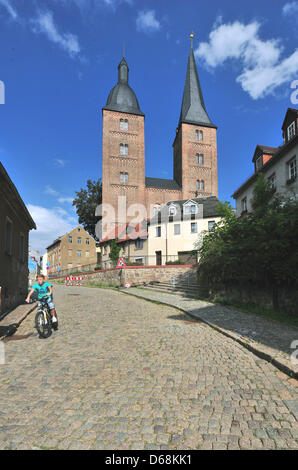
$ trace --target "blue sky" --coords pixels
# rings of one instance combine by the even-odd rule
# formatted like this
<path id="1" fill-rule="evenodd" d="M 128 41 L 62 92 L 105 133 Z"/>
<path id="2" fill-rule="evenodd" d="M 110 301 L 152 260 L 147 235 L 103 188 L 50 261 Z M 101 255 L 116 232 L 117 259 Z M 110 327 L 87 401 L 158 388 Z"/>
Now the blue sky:
<path id="1" fill-rule="evenodd" d="M 0 80 L 5 83 L 5 105 L 0 105 L 0 158 L 38 224 L 38 231 L 32 234 L 31 242 L 34 247 L 42 251 L 51 240 L 71 229 L 77 222 L 71 203 L 76 191 L 84 186 L 88 178 L 95 179 L 101 176 L 101 146 L 102 130 L 101 109 L 117 79 L 117 68 L 125 44 L 126 58 L 130 68 L 130 83 L 136 93 L 142 110 L 146 115 L 145 126 L 146 148 L 146 175 L 172 179 L 172 145 L 179 116 L 190 44 L 189 33 L 193 30 L 195 34 L 194 49 L 207 110 L 212 120 L 218 127 L 218 155 L 219 199 L 229 200 L 232 193 L 252 172 L 251 158 L 257 143 L 277 147 L 282 141 L 280 127 L 287 107 L 291 107 L 291 83 L 298 78 L 297 20 L 298 14 L 298 1 L 264 0 L 245 2 L 214 0 L 210 2 L 197 0 L 0 0 Z"/>

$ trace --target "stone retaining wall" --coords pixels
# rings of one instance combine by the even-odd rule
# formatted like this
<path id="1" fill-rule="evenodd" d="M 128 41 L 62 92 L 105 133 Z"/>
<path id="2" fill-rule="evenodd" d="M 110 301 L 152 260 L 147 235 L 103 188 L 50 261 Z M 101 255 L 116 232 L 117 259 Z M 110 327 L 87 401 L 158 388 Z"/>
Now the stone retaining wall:
<path id="1" fill-rule="evenodd" d="M 155 281 L 168 281 L 175 277 L 179 279 L 188 279 L 192 282 L 196 282 L 196 266 L 192 265 L 171 265 L 169 266 L 138 266 L 128 267 L 121 269 L 114 268 L 90 272 L 91 273 L 84 273 L 84 277 L 87 282 L 96 282 L 106 284 L 113 283 L 117 285 L 124 282 L 129 282 L 134 285 L 146 284 Z M 65 278 L 60 276 L 56 278 L 51 278 L 51 280 L 60 280 Z"/>

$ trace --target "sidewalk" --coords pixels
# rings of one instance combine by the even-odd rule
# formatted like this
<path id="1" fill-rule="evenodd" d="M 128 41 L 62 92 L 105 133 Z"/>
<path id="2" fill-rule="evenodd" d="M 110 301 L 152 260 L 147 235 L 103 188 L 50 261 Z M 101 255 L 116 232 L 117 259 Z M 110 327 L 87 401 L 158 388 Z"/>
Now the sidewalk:
<path id="1" fill-rule="evenodd" d="M 0 340 L 4 337 L 6 336 L 7 327 L 10 325 L 15 324 L 19 327 L 21 323 L 25 320 L 25 318 L 37 308 L 37 301 L 36 303 L 30 304 L 24 304 L 20 305 L 13 310 L 9 313 L 1 320 L 0 321 Z"/>
<path id="2" fill-rule="evenodd" d="M 291 350 L 291 345 L 294 340 L 298 341 L 298 328 L 293 326 L 288 326 L 274 321 L 270 321 L 257 315 L 245 313 L 232 308 L 227 307 L 200 300 L 191 299 L 177 294 L 167 293 L 141 288 L 132 288 L 128 289 L 121 289 L 121 292 L 139 297 L 148 300 L 159 302 L 179 309 L 196 319 L 204 322 L 221 333 L 233 339 L 263 359 L 271 363 L 279 369 L 287 374 L 292 378 L 298 379 L 298 365 L 294 365 L 291 361 L 291 355 L 297 347 Z"/>

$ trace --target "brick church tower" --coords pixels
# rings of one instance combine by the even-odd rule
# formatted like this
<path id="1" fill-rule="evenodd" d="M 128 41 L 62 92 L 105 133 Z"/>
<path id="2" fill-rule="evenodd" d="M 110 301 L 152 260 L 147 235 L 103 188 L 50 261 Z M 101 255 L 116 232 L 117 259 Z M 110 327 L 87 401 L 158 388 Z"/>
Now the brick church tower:
<path id="1" fill-rule="evenodd" d="M 188 60 L 187 71 L 181 110 L 180 117 L 173 146 L 174 156 L 173 160 L 174 174 L 174 178 L 182 189 L 182 199 L 209 196 L 218 196 L 217 165 L 217 128 L 211 121 L 207 113 L 199 80 L 192 44 L 193 34 L 191 36 L 191 48 Z"/>
<path id="2" fill-rule="evenodd" d="M 145 116 L 140 109 L 138 101 L 134 92 L 128 83 L 129 69 L 124 56 L 118 67 L 118 82 L 109 94 L 106 105 L 103 109 L 103 171 L 102 175 L 103 187 L 103 202 L 111 204 L 115 211 L 115 223 L 121 223 L 124 216 L 122 209 L 118 212 L 118 196 L 126 196 L 126 208 L 135 203 L 144 203 L 145 175 L 144 121 Z"/>
<path id="3" fill-rule="evenodd" d="M 212 122 L 207 114 L 196 66 L 192 44 L 193 35 L 191 35 L 191 46 L 188 61 L 186 78 L 179 121 L 173 146 L 173 180 L 145 176 L 144 115 L 141 111 L 136 95 L 128 83 L 129 68 L 124 56 L 118 67 L 118 82 L 112 89 L 108 97 L 106 105 L 102 110 L 103 120 L 103 170 L 102 174 L 103 190 L 103 204 L 107 203 L 113 206 L 115 214 L 113 222 L 115 226 L 127 220 L 128 221 L 135 217 L 134 213 L 125 213 L 132 204 L 142 204 L 147 212 L 147 217 L 152 216 L 152 206 L 161 206 L 171 200 L 188 199 L 199 197 L 218 196 L 217 167 L 217 128 Z M 123 207 L 123 199 L 122 195 L 126 197 L 126 206 Z"/>

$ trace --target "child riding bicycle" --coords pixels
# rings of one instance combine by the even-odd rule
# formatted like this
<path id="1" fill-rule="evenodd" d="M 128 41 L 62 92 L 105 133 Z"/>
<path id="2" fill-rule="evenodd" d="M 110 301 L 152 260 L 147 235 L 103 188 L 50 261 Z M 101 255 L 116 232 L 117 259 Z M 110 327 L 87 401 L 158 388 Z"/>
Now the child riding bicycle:
<path id="1" fill-rule="evenodd" d="M 29 293 L 26 299 L 26 302 L 29 303 L 32 295 L 35 291 L 38 293 L 38 300 L 40 300 L 44 298 L 46 298 L 47 303 L 52 316 L 52 323 L 56 323 L 57 321 L 56 315 L 55 306 L 53 302 L 52 294 L 53 288 L 51 284 L 45 281 L 45 276 L 41 274 L 37 276 L 37 283 L 32 286 L 32 290 Z"/>

